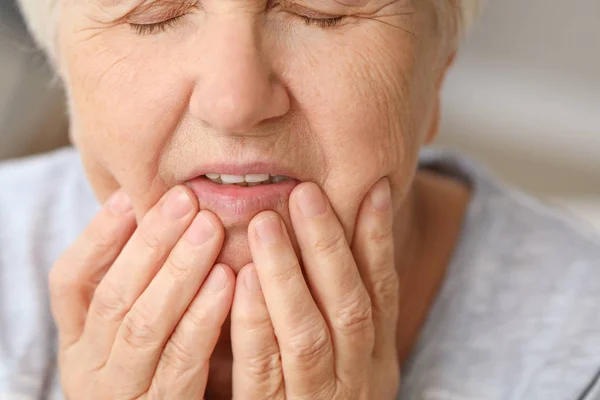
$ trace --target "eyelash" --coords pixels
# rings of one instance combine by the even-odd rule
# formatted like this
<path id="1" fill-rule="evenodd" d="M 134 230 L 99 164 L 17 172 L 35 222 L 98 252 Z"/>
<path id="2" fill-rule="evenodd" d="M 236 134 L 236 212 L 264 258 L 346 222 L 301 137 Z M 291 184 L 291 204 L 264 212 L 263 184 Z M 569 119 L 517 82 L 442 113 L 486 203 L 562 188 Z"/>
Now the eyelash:
<path id="1" fill-rule="evenodd" d="M 137 24 L 131 23 L 129 24 L 136 34 L 141 36 L 164 32 L 168 29 L 173 27 L 183 19 L 184 15 L 181 15 L 161 22 L 148 24 Z M 332 28 L 338 25 L 344 18 L 343 16 L 319 19 L 321 18 L 312 18 L 300 15 L 296 15 L 302 19 L 307 26 L 315 25 L 322 29 Z"/>
<path id="2" fill-rule="evenodd" d="M 305 23 L 308 26 L 315 25 L 323 29 L 332 28 L 338 25 L 344 18 L 343 16 L 327 18 L 320 19 L 316 18 L 312 18 L 300 15 L 298 15 Z"/>
<path id="3" fill-rule="evenodd" d="M 129 23 L 130 27 L 139 35 L 143 36 L 146 35 L 150 35 L 155 33 L 164 32 L 168 29 L 173 27 L 179 22 L 183 19 L 184 15 L 180 15 L 161 22 L 148 24 L 139 24 Z"/>

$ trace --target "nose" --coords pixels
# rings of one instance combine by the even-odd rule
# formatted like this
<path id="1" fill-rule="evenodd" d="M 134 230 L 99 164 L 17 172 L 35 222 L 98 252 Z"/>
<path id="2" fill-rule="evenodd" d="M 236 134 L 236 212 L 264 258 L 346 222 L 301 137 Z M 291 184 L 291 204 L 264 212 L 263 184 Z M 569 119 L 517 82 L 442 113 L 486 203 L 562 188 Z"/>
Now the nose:
<path id="1" fill-rule="evenodd" d="M 290 100 L 286 89 L 274 72 L 266 50 L 261 47 L 260 33 L 252 16 L 247 15 L 234 18 L 221 18 L 214 16 L 206 21 L 203 32 L 204 51 L 197 67 L 198 74 L 190 100 L 190 113 L 211 128 L 221 133 L 250 135 L 260 130 L 252 129 L 264 121 L 285 115 L 290 107 Z"/>

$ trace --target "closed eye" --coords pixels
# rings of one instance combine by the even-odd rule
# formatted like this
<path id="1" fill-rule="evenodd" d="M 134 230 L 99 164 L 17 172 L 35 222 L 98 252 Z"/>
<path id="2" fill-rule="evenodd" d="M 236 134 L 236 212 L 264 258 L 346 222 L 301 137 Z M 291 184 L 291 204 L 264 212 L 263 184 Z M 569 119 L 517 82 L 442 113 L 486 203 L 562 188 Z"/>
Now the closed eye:
<path id="1" fill-rule="evenodd" d="M 315 25 L 319 27 L 324 29 L 333 27 L 339 24 L 344 18 L 344 16 L 333 17 L 329 18 L 314 18 L 301 15 L 297 15 L 308 25 Z"/>
<path id="2" fill-rule="evenodd" d="M 130 27 L 139 35 L 149 35 L 157 33 L 164 32 L 168 29 L 173 27 L 183 19 L 184 15 L 180 15 L 160 22 L 147 24 L 143 24 L 129 23 Z"/>
<path id="3" fill-rule="evenodd" d="M 166 30 L 175 26 L 181 21 L 185 14 L 155 23 L 143 24 L 133 23 L 129 23 L 130 27 L 134 30 L 135 33 L 142 36 L 147 35 L 151 35 L 157 33 L 165 32 Z M 318 18 L 310 17 L 300 14 L 296 14 L 299 18 L 303 20 L 307 26 L 314 25 L 322 29 L 331 28 L 339 24 L 344 18 L 344 16 L 339 16 L 327 18 Z"/>

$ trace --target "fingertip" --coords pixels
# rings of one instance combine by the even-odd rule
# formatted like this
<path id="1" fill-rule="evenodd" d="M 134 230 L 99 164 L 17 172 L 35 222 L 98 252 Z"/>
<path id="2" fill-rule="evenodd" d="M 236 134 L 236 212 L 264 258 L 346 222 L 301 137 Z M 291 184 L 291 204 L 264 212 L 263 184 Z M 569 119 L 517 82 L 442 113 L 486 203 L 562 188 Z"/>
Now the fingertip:
<path id="1" fill-rule="evenodd" d="M 236 278 L 235 273 L 231 267 L 230 267 L 226 264 L 222 263 L 218 263 L 212 268 L 221 268 L 224 274 L 226 279 L 229 284 L 235 284 Z"/>
<path id="2" fill-rule="evenodd" d="M 247 290 L 251 292 L 262 292 L 262 289 L 258 275 L 254 264 L 249 264 L 246 268 L 244 272 L 244 283 Z"/>
<path id="3" fill-rule="evenodd" d="M 199 210 L 199 203 L 198 198 L 192 190 L 187 186 L 182 184 L 183 185 L 178 185 L 173 188 L 173 189 L 177 190 L 181 190 L 187 194 L 195 210 Z"/>
<path id="4" fill-rule="evenodd" d="M 384 212 L 389 210 L 391 205 L 391 189 L 389 180 L 387 176 L 384 177 L 375 184 L 371 190 L 370 195 L 370 201 L 372 209 L 379 212 Z"/>
<path id="5" fill-rule="evenodd" d="M 211 211 L 206 209 L 201 209 L 198 214 L 201 215 L 207 219 L 215 229 L 215 232 L 221 236 L 224 232 L 224 227 L 221 220 L 220 219 L 216 214 Z"/>
<path id="6" fill-rule="evenodd" d="M 208 293 L 221 293 L 231 291 L 231 289 L 235 283 L 235 278 L 231 268 L 230 268 L 224 264 L 216 264 L 210 271 L 204 282 L 202 286 Z"/>
<path id="7" fill-rule="evenodd" d="M 253 217 L 248 226 L 248 236 L 250 240 L 251 246 L 254 241 L 253 239 L 260 239 L 257 228 L 260 225 L 269 220 L 273 220 L 279 222 L 281 225 L 283 222 L 279 214 L 274 211 L 268 210 L 267 211 L 263 211 Z"/>
<path id="8" fill-rule="evenodd" d="M 249 228 L 255 228 L 257 224 L 264 220 L 264 219 L 271 218 L 280 218 L 279 213 L 278 215 L 275 211 L 269 210 L 264 210 L 266 211 L 262 211 L 254 216 L 251 220 L 249 224 Z"/>
<path id="9" fill-rule="evenodd" d="M 130 213 L 133 209 L 132 203 L 130 197 L 125 193 L 123 189 L 119 189 L 113 193 L 105 203 L 105 207 L 111 215 L 119 217 Z"/>
<path id="10" fill-rule="evenodd" d="M 256 267 L 254 263 L 249 263 L 241 268 L 237 274 L 236 281 L 236 292 L 244 293 L 249 292 L 249 293 L 258 292 L 262 291 L 256 270 Z"/>
<path id="11" fill-rule="evenodd" d="M 314 182 L 308 181 L 304 181 L 306 182 L 302 182 L 295 186 L 290 195 L 290 199 L 297 201 L 297 198 L 299 194 L 303 191 L 308 188 L 313 189 L 311 188 L 315 188 L 320 191 L 323 192 L 320 186 L 318 185 Z"/>
<path id="12" fill-rule="evenodd" d="M 251 263 L 243 267 L 238 273 L 232 311 L 232 320 L 235 320 L 238 325 L 248 328 L 255 327 L 264 323 L 264 321 L 269 319 L 269 315 L 260 284 L 256 271 L 255 265 Z"/>

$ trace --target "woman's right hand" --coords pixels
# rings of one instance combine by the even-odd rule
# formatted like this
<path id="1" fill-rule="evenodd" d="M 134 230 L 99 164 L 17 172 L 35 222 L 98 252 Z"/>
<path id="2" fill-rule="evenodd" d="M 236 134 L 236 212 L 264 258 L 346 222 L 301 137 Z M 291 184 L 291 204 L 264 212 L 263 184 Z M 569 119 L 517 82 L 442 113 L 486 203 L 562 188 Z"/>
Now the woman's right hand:
<path id="1" fill-rule="evenodd" d="M 122 191 L 115 193 L 78 239 L 59 259 L 50 272 L 50 289 L 53 314 L 59 330 L 59 363 L 63 392 L 68 399 L 84 400 L 93 399 L 127 400 L 134 399 L 203 399 L 208 375 L 209 360 L 232 303 L 235 277 L 231 269 L 223 265 L 213 266 L 223 244 L 224 230 L 218 218 L 208 211 L 198 211 L 198 201 L 187 188 L 180 186 L 172 189 L 148 212 L 136 229 L 134 214 L 128 199 Z"/>

